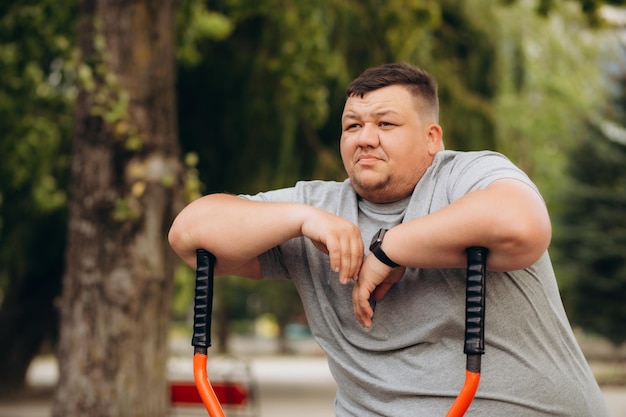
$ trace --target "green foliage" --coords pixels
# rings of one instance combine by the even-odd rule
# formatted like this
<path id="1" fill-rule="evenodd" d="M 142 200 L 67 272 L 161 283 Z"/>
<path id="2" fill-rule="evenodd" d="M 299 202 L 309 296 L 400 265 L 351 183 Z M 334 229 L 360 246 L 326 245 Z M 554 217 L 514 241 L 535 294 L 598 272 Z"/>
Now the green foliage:
<path id="1" fill-rule="evenodd" d="M 70 163 L 69 154 L 72 124 L 72 107 L 75 95 L 74 74 L 72 68 L 75 7 L 73 3 L 60 4 L 52 0 L 28 1 L 10 1 L 3 1 L 0 7 L 0 117 L 0 153 L 2 160 L 0 164 L 0 290 L 10 279 L 18 279 L 15 275 L 27 274 L 30 269 L 32 253 L 38 248 L 30 246 L 40 232 L 34 225 L 46 217 L 58 218 L 57 214 L 65 212 L 66 189 Z M 64 240 L 62 232 L 50 236 L 47 244 L 62 249 Z M 61 259 L 40 259 L 44 263 L 48 262 L 61 263 Z"/>
<path id="2" fill-rule="evenodd" d="M 194 297 L 195 285 L 195 272 L 190 267 L 185 264 L 179 264 L 174 271 L 174 297 L 172 301 L 172 312 L 174 320 L 181 321 L 187 320 L 189 318 Z"/>
<path id="3" fill-rule="evenodd" d="M 206 2 L 199 0 L 184 0 L 179 3 L 176 17 L 177 41 L 178 45 L 177 52 L 177 57 L 180 62 L 185 65 L 196 65 L 203 59 L 198 49 L 198 44 L 204 40 L 209 39 L 222 40 L 228 37 L 232 33 L 233 27 L 232 21 L 222 14 L 207 10 Z"/>
<path id="4" fill-rule="evenodd" d="M 626 5 L 626 0 L 570 0 L 569 3 L 576 4 L 579 9 L 586 17 L 588 24 L 594 27 L 601 25 L 603 22 L 601 15 L 599 12 L 602 6 L 606 5 L 621 6 Z M 539 16 L 548 16 L 555 13 L 555 9 L 557 9 L 565 2 L 560 2 L 553 0 L 535 0 L 534 7 Z M 499 0 L 504 4 L 511 5 L 519 2 L 516 0 Z"/>
<path id="5" fill-rule="evenodd" d="M 502 72 L 499 81 L 499 92 L 495 100 L 495 120 L 497 131 L 497 149 L 506 154 L 536 181 L 552 209 L 556 209 L 553 196 L 567 179 L 564 175 L 564 168 L 567 158 L 566 151 L 572 144 L 573 133 L 580 129 L 583 121 L 581 116 L 594 110 L 603 99 L 604 93 L 601 83 L 600 59 L 602 35 L 589 30 L 584 16 L 571 1 L 558 6 L 553 4 L 552 13 L 547 17 L 537 16 L 529 6 L 524 4 L 498 9 L 495 17 L 500 23 L 496 35 L 500 40 L 498 62 Z"/>
<path id="6" fill-rule="evenodd" d="M 624 122 L 626 115 L 626 67 L 623 67 L 617 87 L 618 93 L 611 108 L 611 118 L 588 118 L 584 129 L 578 135 L 578 144 L 569 152 L 568 172 L 572 180 L 563 191 L 563 211 L 560 231 L 555 240 L 567 279 L 563 294 L 573 322 L 588 330 L 608 338 L 616 345 L 626 342 L 626 329 L 623 324 L 626 320 L 624 301 L 626 297 L 626 211 L 626 126 Z"/>
<path id="7" fill-rule="evenodd" d="M 440 89 L 441 124 L 444 130 L 444 141 L 448 149 L 468 150 L 489 149 L 497 149 L 493 103 L 497 93 L 497 82 L 500 76 L 500 69 L 496 64 L 498 38 L 493 29 L 498 27 L 490 2 L 480 1 L 471 3 L 455 0 L 441 1 L 442 13 L 441 25 L 434 30 L 430 36 L 430 43 L 425 46 L 430 48 L 430 57 L 421 57 L 418 63 L 430 70 L 438 80 Z"/>
<path id="8" fill-rule="evenodd" d="M 570 308 L 571 318 L 576 324 L 608 338 L 616 344 L 626 342 L 626 330 L 623 325 L 626 320 L 624 302 L 626 292 L 626 208 L 626 145 L 612 142 L 596 126 L 588 125 L 588 136 L 571 155 L 570 172 L 575 182 L 568 188 L 564 203 L 563 227 L 557 243 L 567 266 L 568 278 L 567 285 L 564 289 L 564 298 Z"/>
<path id="9" fill-rule="evenodd" d="M 426 33 L 439 23 L 440 14 L 437 2 L 398 0 L 387 2 L 385 9 L 377 2 L 327 0 L 315 2 L 281 1 L 238 1 L 213 2 L 214 9 L 230 19 L 236 28 L 225 42 L 207 41 L 198 45 L 204 59 L 195 67 L 183 66 L 180 71 L 181 140 L 185 149 L 197 151 L 200 158 L 199 169 L 209 191 L 226 190 L 256 191 L 270 187 L 287 186 L 304 177 L 343 179 L 345 174 L 338 156 L 339 118 L 344 99 L 344 89 L 351 78 L 367 67 L 396 59 L 408 59 L 419 54 L 427 56 L 420 44 Z"/>
<path id="10" fill-rule="evenodd" d="M 54 301 L 60 292 L 64 261 L 66 226 L 66 198 L 70 164 L 69 152 L 72 128 L 72 110 L 75 96 L 73 62 L 75 58 L 73 46 L 75 6 L 72 1 L 60 3 L 54 0 L 3 0 L 0 4 L 0 275 L 0 384 L 17 390 L 23 383 L 29 361 L 36 354 L 43 340 L 55 341 L 57 316 Z"/>
<path id="11" fill-rule="evenodd" d="M 111 70 L 110 55 L 107 48 L 102 21 L 95 17 L 93 24 L 94 30 L 91 53 L 86 56 L 80 56 L 76 65 L 77 84 L 88 93 L 88 106 L 91 115 L 97 117 L 106 123 L 111 131 L 119 141 L 123 141 L 125 149 L 129 151 L 139 151 L 143 146 L 143 141 L 139 134 L 138 129 L 129 112 L 130 96 L 129 92 L 122 87 L 115 73 Z"/>
<path id="12" fill-rule="evenodd" d="M 199 178 L 199 173 L 197 168 L 198 162 L 198 156 L 196 152 L 188 152 L 184 158 L 185 173 L 184 176 L 184 200 L 187 204 L 203 196 L 202 195 L 202 184 Z"/>

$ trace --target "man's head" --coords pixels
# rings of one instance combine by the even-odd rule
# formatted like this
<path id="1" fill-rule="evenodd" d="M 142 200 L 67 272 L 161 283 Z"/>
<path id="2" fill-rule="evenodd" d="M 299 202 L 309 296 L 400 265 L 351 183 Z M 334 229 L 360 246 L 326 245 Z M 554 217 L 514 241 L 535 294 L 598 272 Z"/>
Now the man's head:
<path id="1" fill-rule="evenodd" d="M 419 68 L 406 63 L 393 63 L 367 69 L 350 83 L 346 90 L 346 99 L 353 96 L 362 97 L 369 92 L 388 86 L 395 85 L 402 85 L 406 87 L 410 93 L 414 96 L 418 110 L 422 117 L 429 114 L 432 122 L 438 123 L 439 115 L 438 86 L 436 80 L 427 72 Z"/>
<path id="2" fill-rule="evenodd" d="M 357 193 L 367 200 L 382 203 L 397 201 L 410 195 L 418 181 L 431 164 L 436 153 L 443 149 L 442 130 L 438 123 L 437 83 L 427 72 L 408 64 L 388 64 L 366 70 L 348 86 L 346 103 L 342 117 L 341 153 L 345 168 Z"/>

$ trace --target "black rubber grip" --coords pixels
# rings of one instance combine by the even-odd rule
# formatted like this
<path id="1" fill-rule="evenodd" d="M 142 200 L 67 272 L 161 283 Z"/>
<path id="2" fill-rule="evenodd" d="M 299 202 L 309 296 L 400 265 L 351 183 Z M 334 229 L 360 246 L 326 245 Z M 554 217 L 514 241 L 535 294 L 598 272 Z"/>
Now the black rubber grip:
<path id="1" fill-rule="evenodd" d="M 485 287 L 487 249 L 482 247 L 472 247 L 467 249 L 467 267 L 466 290 L 466 313 L 464 353 L 468 355 L 484 355 L 485 301 L 486 294 Z"/>
<path id="2" fill-rule="evenodd" d="M 215 256 L 203 249 L 196 250 L 197 261 L 194 306 L 194 319 L 192 345 L 195 349 L 195 353 L 206 353 L 211 344 L 211 322 L 213 298 L 214 270 Z"/>

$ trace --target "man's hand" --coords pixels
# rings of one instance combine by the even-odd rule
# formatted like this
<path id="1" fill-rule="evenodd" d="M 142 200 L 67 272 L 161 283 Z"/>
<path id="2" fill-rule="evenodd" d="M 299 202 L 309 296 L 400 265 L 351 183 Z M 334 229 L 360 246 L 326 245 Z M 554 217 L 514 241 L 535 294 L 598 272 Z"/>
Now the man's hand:
<path id="1" fill-rule="evenodd" d="M 341 283 L 345 284 L 358 276 L 364 256 L 364 247 L 359 228 L 351 222 L 342 218 L 322 210 L 310 207 L 310 212 L 306 216 L 301 228 L 302 235 L 310 239 L 319 250 L 329 255 L 332 270 L 339 273 L 339 279 Z"/>
<path id="2" fill-rule="evenodd" d="M 370 303 L 370 298 L 373 297 L 374 301 L 380 301 L 392 286 L 401 279 L 405 271 L 405 267 L 392 268 L 382 263 L 373 254 L 369 254 L 365 260 L 362 266 L 357 280 L 353 289 L 352 297 L 354 313 L 360 324 L 367 328 L 371 327 L 374 311 Z"/>

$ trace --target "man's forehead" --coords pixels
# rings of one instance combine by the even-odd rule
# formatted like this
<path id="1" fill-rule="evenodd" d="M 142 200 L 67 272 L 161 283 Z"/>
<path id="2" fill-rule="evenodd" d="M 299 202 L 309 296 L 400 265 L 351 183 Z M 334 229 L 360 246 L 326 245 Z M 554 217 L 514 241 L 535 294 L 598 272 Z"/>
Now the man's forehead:
<path id="1" fill-rule="evenodd" d="M 392 115 L 401 115 L 400 112 L 393 108 L 386 106 L 382 106 L 378 108 L 369 108 L 349 107 L 346 105 L 341 119 L 356 119 L 365 116 L 369 116 L 380 117 Z"/>
<path id="2" fill-rule="evenodd" d="M 378 117 L 398 115 L 399 116 L 407 114 L 405 113 L 416 111 L 412 101 L 407 102 L 402 100 L 390 98 L 378 100 L 366 100 L 356 97 L 353 101 L 350 97 L 346 102 L 342 116 L 342 119 L 350 119 L 368 116 L 369 117 Z"/>

